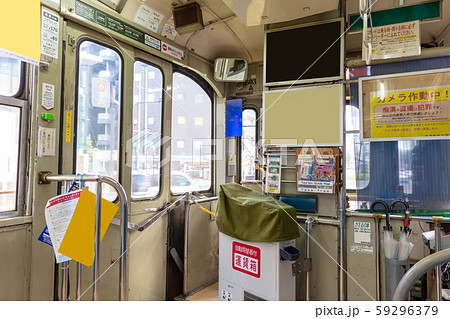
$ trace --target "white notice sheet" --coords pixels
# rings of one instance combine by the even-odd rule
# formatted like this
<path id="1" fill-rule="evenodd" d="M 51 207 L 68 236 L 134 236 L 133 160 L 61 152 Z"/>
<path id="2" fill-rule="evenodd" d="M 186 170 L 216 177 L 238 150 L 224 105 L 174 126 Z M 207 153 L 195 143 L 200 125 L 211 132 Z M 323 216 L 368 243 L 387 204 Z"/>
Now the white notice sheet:
<path id="1" fill-rule="evenodd" d="M 57 196 L 48 200 L 45 210 L 45 216 L 48 229 L 57 261 L 58 264 L 71 259 L 57 252 L 59 248 L 71 219 L 81 193 L 81 190 Z"/>

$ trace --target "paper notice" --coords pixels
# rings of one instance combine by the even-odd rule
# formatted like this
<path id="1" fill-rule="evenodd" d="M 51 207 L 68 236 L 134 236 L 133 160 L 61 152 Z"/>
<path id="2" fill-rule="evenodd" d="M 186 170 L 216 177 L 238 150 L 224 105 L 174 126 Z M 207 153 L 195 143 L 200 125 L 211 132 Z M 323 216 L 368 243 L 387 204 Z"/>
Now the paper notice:
<path id="1" fill-rule="evenodd" d="M 177 33 L 175 29 L 173 16 L 169 18 L 163 27 L 162 32 L 161 30 L 161 35 L 171 40 L 175 40 Z"/>
<path id="2" fill-rule="evenodd" d="M 42 107 L 46 109 L 46 110 L 50 110 L 54 108 L 55 88 L 55 86 L 47 83 L 43 83 L 42 86 Z"/>
<path id="3" fill-rule="evenodd" d="M 353 242 L 356 244 L 371 244 L 371 226 L 370 222 L 357 221 L 353 221 Z"/>
<path id="4" fill-rule="evenodd" d="M 76 207 L 81 191 L 76 191 L 69 193 L 60 195 L 48 200 L 45 210 L 45 218 L 55 254 L 57 263 L 60 263 L 71 259 L 57 252 L 58 251 Z"/>
<path id="5" fill-rule="evenodd" d="M 42 8 L 41 25 L 41 54 L 47 56 L 51 58 L 58 59 L 59 25 L 59 16 L 55 13 L 44 8 Z"/>
<path id="6" fill-rule="evenodd" d="M 138 24 L 156 33 L 158 32 L 158 30 L 159 26 L 164 18 L 164 15 L 144 4 L 142 4 L 139 8 L 136 13 L 133 21 Z"/>
<path id="7" fill-rule="evenodd" d="M 51 128 L 39 127 L 38 130 L 38 140 L 37 155 L 38 157 L 49 156 L 55 156 L 56 140 L 56 128 Z"/>

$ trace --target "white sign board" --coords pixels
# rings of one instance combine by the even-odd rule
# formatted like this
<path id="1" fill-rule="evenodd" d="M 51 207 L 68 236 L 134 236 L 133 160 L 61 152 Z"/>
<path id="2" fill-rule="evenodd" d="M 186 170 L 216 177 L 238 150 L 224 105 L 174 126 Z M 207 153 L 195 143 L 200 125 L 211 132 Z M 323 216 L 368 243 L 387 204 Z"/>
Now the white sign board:
<path id="1" fill-rule="evenodd" d="M 371 226 L 370 222 L 357 221 L 353 221 L 353 243 L 358 244 L 371 244 Z"/>
<path id="2" fill-rule="evenodd" d="M 42 8 L 41 25 L 41 54 L 51 58 L 58 59 L 58 50 L 59 28 L 59 16 L 55 13 L 44 8 Z"/>
<path id="3" fill-rule="evenodd" d="M 351 251 L 352 252 L 358 253 L 373 254 L 373 246 L 362 245 L 352 244 L 350 245 Z"/>
<path id="4" fill-rule="evenodd" d="M 151 36 L 147 34 L 145 34 L 145 44 L 158 50 L 161 50 L 161 41 L 158 39 Z"/>
<path id="5" fill-rule="evenodd" d="M 56 140 L 56 129 L 54 128 L 39 127 L 38 130 L 38 144 L 37 155 L 38 157 L 49 156 L 55 156 Z"/>
<path id="6" fill-rule="evenodd" d="M 156 33 L 158 32 L 158 30 L 159 26 L 164 18 L 164 15 L 144 4 L 141 4 L 141 5 L 137 11 L 134 18 L 134 22 Z"/>
<path id="7" fill-rule="evenodd" d="M 95 107 L 100 107 L 109 108 L 110 106 L 110 81 L 104 79 L 93 77 L 92 80 L 92 105 Z"/>
<path id="8" fill-rule="evenodd" d="M 42 107 L 46 109 L 46 110 L 50 110 L 54 108 L 55 87 L 56 86 L 47 83 L 43 83 L 42 86 Z"/>
<path id="9" fill-rule="evenodd" d="M 368 28 L 367 35 L 367 42 L 370 42 L 373 34 L 372 49 L 372 60 L 398 58 L 412 56 L 416 56 L 421 54 L 420 37 L 420 25 L 419 20 L 414 21 L 388 25 L 378 27 L 374 27 L 372 31 Z M 363 44 L 363 56 L 365 56 L 365 47 Z"/>
<path id="10" fill-rule="evenodd" d="M 171 56 L 180 60 L 183 60 L 184 58 L 184 51 L 163 41 L 161 41 L 161 51 Z"/>

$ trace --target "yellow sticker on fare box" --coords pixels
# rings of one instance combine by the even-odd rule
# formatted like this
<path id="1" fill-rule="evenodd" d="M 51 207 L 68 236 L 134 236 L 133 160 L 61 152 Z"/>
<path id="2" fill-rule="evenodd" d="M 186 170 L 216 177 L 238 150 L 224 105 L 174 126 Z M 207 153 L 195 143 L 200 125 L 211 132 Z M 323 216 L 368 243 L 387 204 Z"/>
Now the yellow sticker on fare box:
<path id="1" fill-rule="evenodd" d="M 372 92 L 370 96 L 371 110 L 371 122 L 372 138 L 401 138 L 450 136 L 450 87 L 435 87 L 431 88 L 418 89 L 402 91 Z"/>

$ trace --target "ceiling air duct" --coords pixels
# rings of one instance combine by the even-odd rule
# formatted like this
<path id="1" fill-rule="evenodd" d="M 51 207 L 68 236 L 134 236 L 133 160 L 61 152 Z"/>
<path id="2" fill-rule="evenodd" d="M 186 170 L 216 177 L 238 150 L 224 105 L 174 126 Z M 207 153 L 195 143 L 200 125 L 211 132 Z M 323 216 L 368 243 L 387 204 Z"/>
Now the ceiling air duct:
<path id="1" fill-rule="evenodd" d="M 179 7 L 173 9 L 173 14 L 174 20 L 175 30 L 181 35 L 189 33 L 200 30 L 204 28 L 202 13 L 199 4 L 194 2 L 194 3 Z"/>

